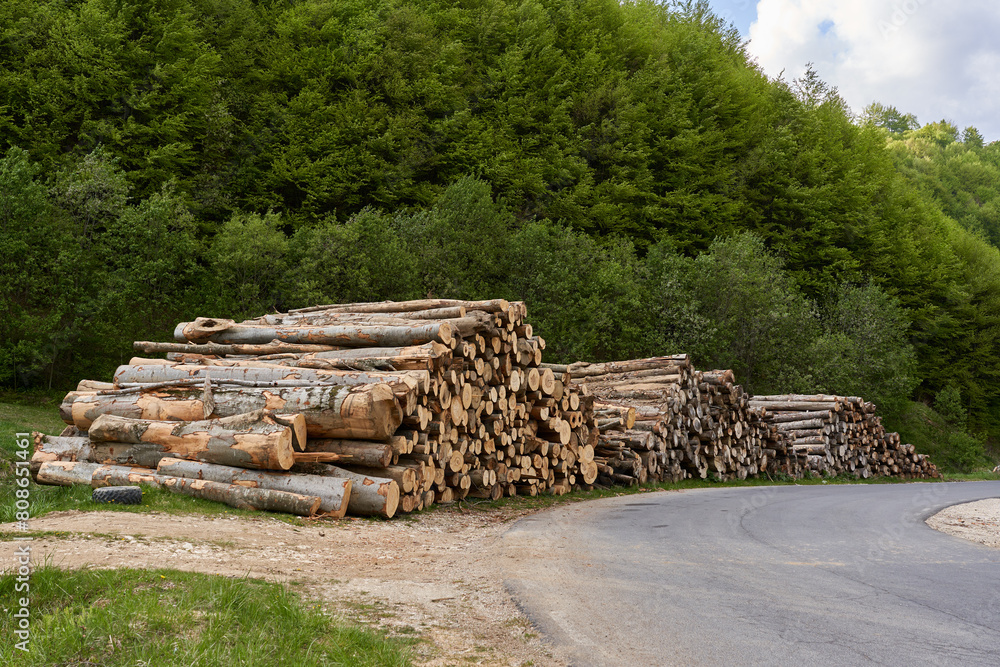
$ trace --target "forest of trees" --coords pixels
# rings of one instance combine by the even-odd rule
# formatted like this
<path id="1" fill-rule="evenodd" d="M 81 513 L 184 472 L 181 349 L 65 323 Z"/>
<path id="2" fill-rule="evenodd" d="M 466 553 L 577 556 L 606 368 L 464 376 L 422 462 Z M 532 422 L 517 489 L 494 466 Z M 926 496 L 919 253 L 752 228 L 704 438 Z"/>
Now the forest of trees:
<path id="1" fill-rule="evenodd" d="M 0 14 L 0 386 L 67 388 L 83 376 L 103 378 L 131 355 L 131 340 L 166 338 L 176 321 L 201 316 L 239 317 L 322 302 L 437 297 L 525 299 L 551 360 L 596 360 L 689 351 L 701 368 L 732 368 L 751 392 L 824 391 L 869 397 L 900 423 L 920 404 L 936 408 L 949 436 L 946 465 L 965 469 L 983 461 L 983 442 L 1000 438 L 1000 146 L 944 121 L 929 124 L 877 103 L 857 117 L 812 69 L 800 80 L 768 79 L 748 57 L 738 35 L 697 2 L 664 3 L 605 0 L 6 0 Z"/>

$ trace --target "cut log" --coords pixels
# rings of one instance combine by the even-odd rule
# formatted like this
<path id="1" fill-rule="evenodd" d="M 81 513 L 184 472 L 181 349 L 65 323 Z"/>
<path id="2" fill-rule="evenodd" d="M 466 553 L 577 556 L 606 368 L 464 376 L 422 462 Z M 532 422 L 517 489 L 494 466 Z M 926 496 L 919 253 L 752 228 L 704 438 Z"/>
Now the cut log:
<path id="1" fill-rule="evenodd" d="M 337 439 L 310 439 L 307 443 L 306 452 L 326 452 L 338 454 L 346 459 L 344 463 L 374 467 L 386 467 L 392 464 L 394 456 L 394 450 L 392 445 L 388 443 L 359 440 Z"/>
<path id="2" fill-rule="evenodd" d="M 292 430 L 293 440 L 293 448 L 297 451 L 305 451 L 305 446 L 307 439 L 307 428 L 305 418 L 301 413 L 297 414 L 286 414 L 270 412 L 269 417 L 277 424 L 286 426 Z"/>
<path id="3" fill-rule="evenodd" d="M 382 516 L 386 518 L 392 518 L 399 507 L 400 495 L 400 486 L 395 480 L 386 477 L 370 476 L 334 466 L 326 466 L 324 474 L 352 480 L 353 484 L 348 507 L 348 514 L 359 516 Z"/>
<path id="4" fill-rule="evenodd" d="M 822 419 L 806 419 L 808 420 L 803 420 L 783 422 L 779 422 L 776 424 L 779 431 L 791 431 L 805 429 L 821 429 L 829 423 Z"/>
<path id="5" fill-rule="evenodd" d="M 348 510 L 353 481 L 349 479 L 314 475 L 251 471 L 239 468 L 171 458 L 164 458 L 158 463 L 157 472 L 162 476 L 201 479 L 228 484 L 236 484 L 242 486 L 289 492 L 305 496 L 316 496 L 320 498 L 319 512 L 326 516 L 334 518 L 342 518 Z"/>
<path id="6" fill-rule="evenodd" d="M 500 299 L 477 301 L 468 301 L 448 299 L 423 299 L 397 302 L 390 301 L 344 304 L 335 304 L 315 306 L 288 311 L 292 313 L 304 313 L 320 311 L 368 313 L 389 313 L 425 310 L 454 307 L 463 307 L 471 311 L 476 310 L 493 313 L 507 313 L 511 307 L 510 302 Z"/>
<path id="7" fill-rule="evenodd" d="M 100 464 L 88 462 L 54 461 L 46 461 L 41 463 L 34 478 L 37 484 L 49 485 L 70 486 L 77 484 L 90 485 L 93 473 L 99 468 Z"/>
<path id="8" fill-rule="evenodd" d="M 273 340 L 293 344 L 316 344 L 355 347 L 387 347 L 417 345 L 433 341 L 450 345 L 453 339 L 453 329 L 449 323 L 430 320 L 420 324 L 402 325 L 335 325 L 310 327 L 245 325 L 226 320 L 206 318 L 198 318 L 195 322 L 179 323 L 173 335 L 177 342 L 191 341 L 201 343 L 243 344 L 258 345 L 269 343 Z"/>
<path id="9" fill-rule="evenodd" d="M 763 400 L 759 397 L 752 397 L 749 402 L 750 407 L 764 408 L 770 411 L 793 411 L 797 412 L 810 411 L 823 411 L 842 412 L 844 408 L 844 404 L 840 402 L 820 401 L 779 401 Z"/>
<path id="10" fill-rule="evenodd" d="M 304 516 L 316 516 L 322 501 L 319 496 L 308 496 L 290 492 L 215 482 L 207 480 L 165 476 L 144 468 L 130 468 L 121 466 L 105 465 L 97 468 L 93 473 L 91 484 L 95 489 L 104 486 L 131 485 L 135 484 L 163 488 L 172 492 L 222 503 L 236 508 L 280 512 Z"/>
<path id="11" fill-rule="evenodd" d="M 449 307 L 434 308 L 396 312 L 387 312 L 379 313 L 383 316 L 401 319 L 411 319 L 418 320 L 423 319 L 430 320 L 451 319 L 464 318 L 467 314 L 467 309 L 463 306 L 447 306 Z M 293 314 L 289 317 L 295 317 L 299 314 Z M 337 311 L 327 311 L 328 314 Z"/>
<path id="12" fill-rule="evenodd" d="M 32 433 L 34 444 L 34 452 L 32 458 L 33 464 L 54 461 L 90 461 L 92 454 L 91 446 L 89 438 L 85 436 L 70 437 L 50 436 L 37 432 Z"/>
<path id="13" fill-rule="evenodd" d="M 216 343 L 209 343 L 200 345 L 189 343 L 166 343 L 143 341 L 133 342 L 133 350 L 147 354 L 170 353 L 195 354 L 217 356 L 244 355 L 268 355 L 284 353 L 312 353 L 336 350 L 338 346 L 326 345 L 292 344 L 275 341 L 260 345 L 224 345 Z"/>
<path id="14" fill-rule="evenodd" d="M 162 455 L 254 469 L 287 470 L 294 462 L 293 436 L 291 428 L 269 420 L 265 410 L 216 420 L 189 422 L 167 422 L 102 415 L 93 422 L 89 431 L 91 443 L 108 442 L 135 444 L 150 444 L 159 448 Z"/>
<path id="15" fill-rule="evenodd" d="M 302 413 L 309 437 L 347 438 L 383 440 L 399 429 L 403 416 L 399 404 L 388 385 L 369 384 L 346 387 L 292 387 L 268 389 L 228 387 L 214 387 L 212 394 L 214 405 L 213 417 L 226 417 L 262 409 L 269 409 L 286 413 Z M 101 413 L 140 419 L 191 421 L 203 419 L 206 408 L 204 394 L 200 389 L 179 387 L 122 396 L 73 392 L 67 395 L 59 409 L 63 420 L 85 430 Z"/>
<path id="16" fill-rule="evenodd" d="M 378 478 L 387 478 L 396 481 L 402 494 L 408 494 L 417 489 L 420 482 L 417 475 L 418 468 L 403 466 L 388 466 L 384 468 L 379 468 L 362 466 L 345 465 L 340 466 L 343 470 L 350 471 L 356 474 Z"/>
<path id="17" fill-rule="evenodd" d="M 388 384 L 392 386 L 402 384 L 426 394 L 430 387 L 430 372 L 425 370 L 375 371 L 362 371 L 339 369 L 313 369 L 290 367 L 281 364 L 251 359 L 206 359 L 202 364 L 184 364 L 168 360 L 133 357 L 128 365 L 119 367 L 114 379 L 121 387 L 133 383 L 156 383 L 183 380 L 193 381 L 207 376 L 220 384 L 228 380 L 259 382 L 279 382 L 284 381 L 311 384 L 324 384 L 346 386 L 365 384 Z"/>
<path id="18" fill-rule="evenodd" d="M 548 364 L 544 363 L 540 365 L 557 373 L 570 373 L 573 379 L 618 373 L 656 369 L 665 369 L 677 367 L 690 367 L 689 355 L 677 355 L 633 360 L 598 363 L 577 362 L 567 365 Z"/>
<path id="19" fill-rule="evenodd" d="M 90 380 L 81 380 L 77 386 L 77 391 L 91 391 L 112 390 L 116 388 L 113 383 Z"/>

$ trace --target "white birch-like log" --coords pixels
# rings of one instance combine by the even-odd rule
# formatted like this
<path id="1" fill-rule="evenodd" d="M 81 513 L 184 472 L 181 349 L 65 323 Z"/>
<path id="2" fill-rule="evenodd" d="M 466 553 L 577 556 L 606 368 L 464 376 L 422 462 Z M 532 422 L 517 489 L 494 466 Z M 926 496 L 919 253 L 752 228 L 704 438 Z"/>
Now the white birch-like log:
<path id="1" fill-rule="evenodd" d="M 133 343 L 133 350 L 147 354 L 172 353 L 209 355 L 213 356 L 250 355 L 254 356 L 287 353 L 301 354 L 337 350 L 338 346 L 326 345 L 292 344 L 275 341 L 259 345 L 227 345 L 215 343 L 198 344 L 188 343 L 171 343 L 144 341 L 137 341 Z"/>

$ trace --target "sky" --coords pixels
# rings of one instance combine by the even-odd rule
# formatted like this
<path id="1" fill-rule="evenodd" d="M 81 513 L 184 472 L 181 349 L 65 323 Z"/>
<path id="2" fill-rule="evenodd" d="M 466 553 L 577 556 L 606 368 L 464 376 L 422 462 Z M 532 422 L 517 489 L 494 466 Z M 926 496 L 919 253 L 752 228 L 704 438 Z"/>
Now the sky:
<path id="1" fill-rule="evenodd" d="M 732 23 L 749 42 L 748 51 L 770 78 L 782 74 L 789 81 L 800 76 L 810 61 L 820 78 L 836 89 L 856 113 L 875 101 L 915 115 L 921 125 L 944 119 L 961 129 L 974 125 L 988 142 L 1000 139 L 1000 3 L 995 0 L 728 0 L 708 0 L 716 14 Z"/>

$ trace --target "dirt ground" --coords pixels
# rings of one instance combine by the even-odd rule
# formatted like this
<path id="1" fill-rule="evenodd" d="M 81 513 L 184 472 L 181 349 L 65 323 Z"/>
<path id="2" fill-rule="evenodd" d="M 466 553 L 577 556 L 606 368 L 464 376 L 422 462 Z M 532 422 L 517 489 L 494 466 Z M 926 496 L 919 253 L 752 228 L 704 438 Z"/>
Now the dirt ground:
<path id="1" fill-rule="evenodd" d="M 1000 548 L 1000 498 L 992 498 L 948 507 L 927 520 L 927 524 L 936 530 L 995 548 Z"/>
<path id="2" fill-rule="evenodd" d="M 346 520 L 295 526 L 270 518 L 68 511 L 31 520 L 31 531 L 65 531 L 69 534 L 35 537 L 32 559 L 65 568 L 94 567 L 169 568 L 230 576 L 248 576 L 290 583 L 307 597 L 318 601 L 327 612 L 381 627 L 390 634 L 420 638 L 413 648 L 416 665 L 558 666 L 568 664 L 543 643 L 502 585 L 501 569 L 506 565 L 517 567 L 518 554 L 503 553 L 500 537 L 513 521 L 528 512 L 506 509 L 485 511 L 450 509 L 390 521 Z M 13 531 L 13 525 L 6 524 L 0 530 Z M 2 549 L 14 551 L 10 541 Z"/>

